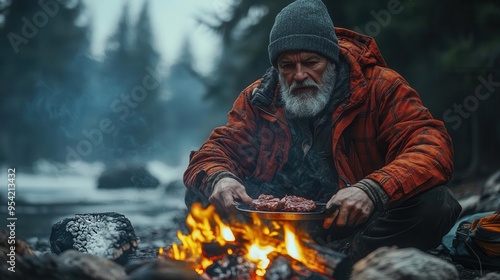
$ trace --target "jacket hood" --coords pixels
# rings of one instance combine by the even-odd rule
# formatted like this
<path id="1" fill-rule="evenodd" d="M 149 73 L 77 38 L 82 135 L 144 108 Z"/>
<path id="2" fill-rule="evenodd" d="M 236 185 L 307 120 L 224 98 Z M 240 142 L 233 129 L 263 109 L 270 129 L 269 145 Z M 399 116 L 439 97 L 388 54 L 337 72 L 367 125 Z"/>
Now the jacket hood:
<path id="1" fill-rule="evenodd" d="M 377 65 L 387 67 L 387 66 L 377 45 L 374 38 L 358 33 L 354 31 L 343 28 L 336 27 L 335 31 L 339 39 L 339 43 L 341 48 L 341 53 L 346 56 L 351 57 L 360 64 L 360 66 L 364 67 L 372 65 L 372 66 Z"/>
<path id="2" fill-rule="evenodd" d="M 349 63 L 350 69 L 350 88 L 353 95 L 351 97 L 351 102 L 357 102 L 365 96 L 363 95 L 356 94 L 356 89 L 365 85 L 367 80 L 371 78 L 375 66 L 388 67 L 375 41 L 372 37 L 366 36 L 350 30 L 342 28 L 334 28 L 339 40 L 340 54 Z"/>
<path id="3" fill-rule="evenodd" d="M 371 77 L 374 67 L 377 66 L 388 67 L 375 41 L 372 37 L 360 34 L 351 30 L 336 27 L 335 31 L 339 40 L 340 54 L 349 62 L 351 70 L 350 71 L 350 84 L 351 90 L 353 90 L 364 84 L 366 80 Z"/>

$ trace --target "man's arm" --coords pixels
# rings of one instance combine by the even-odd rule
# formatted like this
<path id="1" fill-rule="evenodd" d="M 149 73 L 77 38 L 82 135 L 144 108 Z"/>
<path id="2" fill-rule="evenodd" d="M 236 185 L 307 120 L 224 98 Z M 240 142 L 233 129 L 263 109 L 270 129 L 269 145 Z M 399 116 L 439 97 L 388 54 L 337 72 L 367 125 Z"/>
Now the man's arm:
<path id="1" fill-rule="evenodd" d="M 379 79 L 379 83 L 374 97 L 376 102 L 377 118 L 379 123 L 377 143 L 379 147 L 387 147 L 386 165 L 370 174 L 352 186 L 340 190 L 330 199 L 327 206 L 337 203 L 342 205 L 331 216 L 325 219 L 323 226 L 328 229 L 334 223 L 337 227 L 350 226 L 356 226 L 367 220 L 374 210 L 385 210 L 392 203 L 398 203 L 416 194 L 445 183 L 450 179 L 453 168 L 452 159 L 453 154 L 451 140 L 442 122 L 435 120 L 423 105 L 417 93 L 396 73 L 392 71 L 386 71 Z"/>
<path id="2" fill-rule="evenodd" d="M 232 109 L 228 114 L 228 123 L 224 126 L 216 128 L 198 151 L 192 152 L 190 156 L 190 162 L 187 169 L 184 174 L 184 182 L 187 187 L 193 190 L 202 192 L 208 198 L 212 195 L 214 186 L 221 180 L 228 177 L 237 181 L 244 176 L 250 176 L 255 168 L 258 152 L 259 145 L 258 132 L 257 112 L 249 102 L 252 90 L 260 84 L 259 80 L 244 90 L 239 96 L 235 102 Z"/>
<path id="3" fill-rule="evenodd" d="M 409 86 L 406 81 L 393 71 L 387 70 L 379 79 L 385 86 L 378 95 L 379 117 L 379 135 L 377 141 L 387 147 L 386 165 L 382 168 L 365 177 L 363 187 L 372 192 L 370 198 L 375 199 L 375 204 L 387 208 L 388 204 L 399 202 L 438 185 L 446 184 L 450 179 L 453 171 L 453 149 L 451 139 L 443 123 L 433 118 L 427 108 L 423 106 L 421 100 L 416 91 Z"/>

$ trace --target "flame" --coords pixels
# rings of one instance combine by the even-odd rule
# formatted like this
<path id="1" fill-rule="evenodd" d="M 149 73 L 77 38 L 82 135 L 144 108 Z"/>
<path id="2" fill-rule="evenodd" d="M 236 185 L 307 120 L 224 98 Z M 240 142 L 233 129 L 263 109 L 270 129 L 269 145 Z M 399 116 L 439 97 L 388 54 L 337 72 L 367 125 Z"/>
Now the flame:
<path id="1" fill-rule="evenodd" d="M 195 264 L 196 264 L 195 269 L 198 273 L 202 274 L 207 267 L 211 265 L 214 262 L 208 258 L 203 257 L 203 244 L 214 242 L 217 242 L 220 246 L 224 246 L 229 242 L 235 241 L 235 237 L 230 227 L 223 223 L 222 221 L 215 211 L 213 206 L 203 209 L 202 205 L 198 203 L 193 205 L 190 213 L 186 219 L 186 223 L 190 231 L 190 234 L 185 235 L 178 231 L 177 236 L 182 245 L 172 244 L 169 252 L 169 256 L 177 260 L 188 260 Z"/>
<path id="2" fill-rule="evenodd" d="M 298 235 L 291 224 L 275 222 L 263 223 L 257 215 L 252 216 L 253 223 L 233 223 L 226 225 L 215 211 L 215 207 L 211 205 L 204 210 L 201 204 L 197 203 L 192 206 L 191 211 L 185 221 L 191 233 L 184 234 L 178 230 L 177 234 L 180 244 L 173 243 L 166 253 L 172 258 L 189 262 L 199 274 L 203 274 L 209 266 L 213 264 L 214 260 L 206 256 L 203 245 L 217 243 L 229 255 L 237 253 L 256 265 L 255 274 L 259 277 L 263 277 L 273 258 L 278 255 L 287 255 L 296 260 L 306 263 L 311 262 L 304 257 Z M 158 253 L 161 257 L 166 252 L 161 247 Z"/>
<path id="3" fill-rule="evenodd" d="M 249 248 L 248 247 L 248 252 L 246 256 L 249 260 L 255 262 L 257 265 L 257 269 L 256 274 L 260 276 L 264 276 L 266 272 L 265 268 L 266 269 L 270 263 L 271 262 L 267 255 L 272 252 L 275 251 L 275 247 L 271 246 L 262 246 L 258 244 L 251 244 Z"/>
<path id="4" fill-rule="evenodd" d="M 286 250 L 288 254 L 289 255 L 293 258 L 299 261 L 303 261 L 304 260 L 303 256 L 301 252 L 301 246 L 293 230 L 289 224 L 285 224 L 284 228 L 285 236 L 285 240 Z"/>
<path id="5" fill-rule="evenodd" d="M 222 236 L 224 241 L 235 241 L 235 238 L 233 233 L 230 228 L 221 222 L 220 227 Z"/>

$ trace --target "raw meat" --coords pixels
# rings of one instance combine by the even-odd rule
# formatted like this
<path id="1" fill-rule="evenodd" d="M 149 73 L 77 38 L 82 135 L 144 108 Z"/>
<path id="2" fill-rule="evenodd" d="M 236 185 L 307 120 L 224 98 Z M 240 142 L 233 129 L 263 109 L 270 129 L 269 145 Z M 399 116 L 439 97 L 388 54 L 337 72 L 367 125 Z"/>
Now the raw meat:
<path id="1" fill-rule="evenodd" d="M 274 211 L 297 212 L 308 212 L 315 211 L 317 206 L 315 202 L 311 200 L 302 197 L 296 196 L 286 196 L 280 200 L 272 195 L 261 194 L 258 198 L 253 201 L 251 206 L 257 210 L 264 211 Z"/>

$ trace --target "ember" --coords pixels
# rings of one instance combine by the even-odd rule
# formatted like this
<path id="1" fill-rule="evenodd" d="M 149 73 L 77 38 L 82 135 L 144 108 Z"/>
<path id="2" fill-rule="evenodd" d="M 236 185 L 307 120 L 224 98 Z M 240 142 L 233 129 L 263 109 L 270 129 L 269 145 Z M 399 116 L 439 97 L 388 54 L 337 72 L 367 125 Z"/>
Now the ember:
<path id="1" fill-rule="evenodd" d="M 233 222 L 229 225 L 223 222 L 212 205 L 205 209 L 199 204 L 194 204 L 189 215 L 185 220 L 190 232 L 184 235 L 180 230 L 177 234 L 180 244 L 173 243 L 167 250 L 160 248 L 159 253 L 159 258 L 171 258 L 189 263 L 198 273 L 206 278 L 217 279 L 264 279 L 268 269 L 275 259 L 280 258 L 289 260 L 291 267 L 304 267 L 312 272 L 329 276 L 324 279 L 331 279 L 336 266 L 344 259 L 343 255 L 330 251 L 325 254 L 324 249 L 316 250 L 307 234 L 295 231 L 293 225 L 285 222 L 279 223 L 275 221 L 261 221 L 258 216 L 252 215 L 252 223 Z"/>

